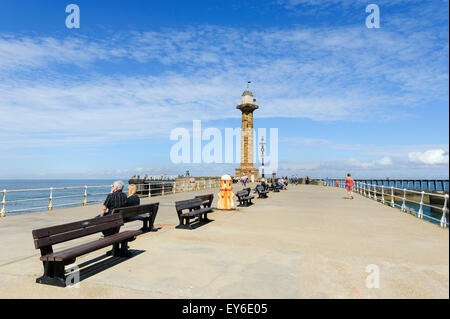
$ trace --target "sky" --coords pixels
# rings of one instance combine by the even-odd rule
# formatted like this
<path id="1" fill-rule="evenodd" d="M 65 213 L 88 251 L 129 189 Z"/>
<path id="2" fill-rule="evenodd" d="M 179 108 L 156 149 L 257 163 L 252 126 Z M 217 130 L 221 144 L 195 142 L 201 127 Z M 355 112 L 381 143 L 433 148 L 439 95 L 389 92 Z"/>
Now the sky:
<path id="1" fill-rule="evenodd" d="M 267 134 L 266 157 L 270 158 L 271 145 L 278 149 L 277 175 L 342 178 L 350 171 L 355 178 L 449 178 L 449 1 L 381 0 L 377 1 L 347 0 L 141 1 L 32 0 L 0 1 L 0 179 L 47 178 L 126 178 L 132 175 L 181 175 L 188 169 L 195 176 L 216 176 L 233 171 L 240 163 L 192 163 L 175 163 L 170 155 L 178 140 L 169 138 L 175 129 L 186 129 L 193 137 L 193 120 L 200 120 L 202 129 L 215 128 L 224 136 L 226 128 L 239 128 L 242 114 L 236 108 L 248 83 L 260 107 L 254 113 L 254 128 L 278 129 L 277 140 Z M 372 3 L 379 7 L 380 28 L 368 28 L 366 6 Z M 67 28 L 68 4 L 76 4 L 80 11 L 80 28 Z M 202 149 L 213 139 L 204 138 Z M 191 156 L 194 142 L 190 140 Z M 222 155 L 226 152 L 222 142 Z"/>

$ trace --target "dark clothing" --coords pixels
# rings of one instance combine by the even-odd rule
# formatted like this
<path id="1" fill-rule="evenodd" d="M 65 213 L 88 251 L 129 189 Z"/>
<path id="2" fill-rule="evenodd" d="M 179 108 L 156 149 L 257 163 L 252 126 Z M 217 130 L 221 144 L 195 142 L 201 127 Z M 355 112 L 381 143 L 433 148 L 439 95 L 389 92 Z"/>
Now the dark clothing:
<path id="1" fill-rule="evenodd" d="M 103 205 L 107 207 L 107 210 L 104 215 L 105 216 L 110 214 L 114 208 L 117 208 L 126 206 L 127 197 L 121 190 L 117 190 L 116 192 L 108 194 L 108 195 Z M 118 228 L 109 229 L 102 231 L 102 232 L 105 237 L 116 233 L 120 231 L 120 227 L 116 227 Z M 98 218 L 101 216 L 99 215 L 94 218 Z"/>
<path id="2" fill-rule="evenodd" d="M 136 195 L 131 196 L 127 198 L 126 206 L 135 206 L 140 205 L 140 200 L 139 196 L 135 194 Z"/>
<path id="3" fill-rule="evenodd" d="M 106 206 L 108 210 L 105 213 L 105 215 L 110 214 L 114 208 L 117 208 L 126 206 L 127 200 L 127 196 L 120 190 L 118 190 L 114 192 L 109 194 L 106 199 L 104 203 L 104 206 Z"/>

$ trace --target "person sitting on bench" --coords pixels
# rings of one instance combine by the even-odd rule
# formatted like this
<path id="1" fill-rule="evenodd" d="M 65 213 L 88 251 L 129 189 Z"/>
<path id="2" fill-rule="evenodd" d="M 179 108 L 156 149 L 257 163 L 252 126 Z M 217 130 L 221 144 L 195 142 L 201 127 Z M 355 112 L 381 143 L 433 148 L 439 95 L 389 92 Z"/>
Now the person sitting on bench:
<path id="1" fill-rule="evenodd" d="M 138 195 L 136 194 L 137 190 L 137 186 L 134 184 L 132 184 L 128 186 L 128 197 L 126 202 L 126 206 L 136 206 L 140 205 L 140 199 Z"/>
<path id="2" fill-rule="evenodd" d="M 124 185 L 123 181 L 118 180 L 120 181 L 115 181 L 111 187 L 111 191 L 112 191 L 107 197 L 103 205 L 102 210 L 99 216 L 97 217 L 101 217 L 105 215 L 109 215 L 115 207 L 116 208 L 122 207 L 126 206 L 127 200 L 127 196 L 122 192 Z"/>
<path id="3" fill-rule="evenodd" d="M 102 217 L 111 214 L 114 208 L 118 208 L 126 206 L 127 201 L 127 197 L 122 191 L 124 186 L 123 182 L 119 180 L 114 182 L 111 186 L 111 193 L 107 197 L 103 205 L 101 213 L 94 218 Z M 118 229 L 109 229 L 102 232 L 105 237 L 118 232 Z"/>

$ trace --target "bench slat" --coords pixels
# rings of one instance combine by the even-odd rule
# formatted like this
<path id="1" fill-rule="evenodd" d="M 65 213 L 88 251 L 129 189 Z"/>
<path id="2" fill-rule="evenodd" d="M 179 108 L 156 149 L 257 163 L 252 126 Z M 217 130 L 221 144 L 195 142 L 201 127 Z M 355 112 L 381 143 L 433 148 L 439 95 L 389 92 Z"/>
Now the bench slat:
<path id="1" fill-rule="evenodd" d="M 57 234 L 47 237 L 43 237 L 39 239 L 34 239 L 35 248 L 39 248 L 64 242 L 68 241 L 93 234 L 106 230 L 122 226 L 124 220 L 120 219 L 111 222 L 99 224 L 99 225 L 89 226 L 79 229 L 77 229 L 63 233 Z"/>
<path id="2" fill-rule="evenodd" d="M 98 225 L 114 221 L 120 220 L 122 216 L 112 215 L 108 215 L 100 218 L 96 218 L 85 220 L 54 226 L 37 229 L 32 231 L 33 238 L 36 239 L 47 237 L 61 233 L 63 233 L 77 229 L 80 229 L 85 227 L 84 225 L 88 222 L 89 226 Z"/>
<path id="3" fill-rule="evenodd" d="M 139 231 L 125 231 L 120 233 L 119 233 L 102 238 L 95 241 L 84 244 L 66 249 L 61 251 L 46 255 L 41 257 L 40 260 L 45 261 L 62 261 L 66 260 L 83 255 L 88 253 L 111 245 L 133 237 L 142 233 Z"/>

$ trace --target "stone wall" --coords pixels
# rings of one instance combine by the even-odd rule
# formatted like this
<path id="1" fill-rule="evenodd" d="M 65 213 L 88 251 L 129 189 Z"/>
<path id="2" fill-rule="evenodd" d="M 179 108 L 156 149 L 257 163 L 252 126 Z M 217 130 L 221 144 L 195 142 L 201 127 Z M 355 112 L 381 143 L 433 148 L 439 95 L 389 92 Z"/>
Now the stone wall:
<path id="1" fill-rule="evenodd" d="M 220 177 L 180 177 L 175 179 L 175 193 L 182 192 L 186 192 L 204 189 L 219 187 L 220 185 Z"/>

